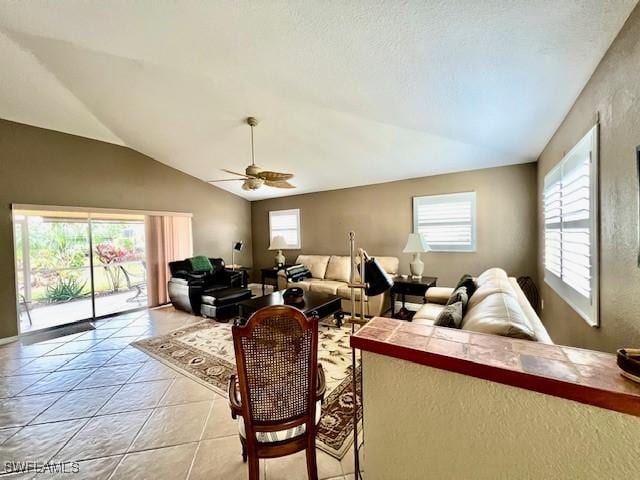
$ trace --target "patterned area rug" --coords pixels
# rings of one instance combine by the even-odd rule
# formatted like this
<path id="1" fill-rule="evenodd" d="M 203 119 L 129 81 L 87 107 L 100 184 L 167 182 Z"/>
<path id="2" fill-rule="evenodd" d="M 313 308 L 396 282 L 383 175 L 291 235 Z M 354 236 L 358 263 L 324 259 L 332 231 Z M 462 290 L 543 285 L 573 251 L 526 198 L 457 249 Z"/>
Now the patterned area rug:
<path id="1" fill-rule="evenodd" d="M 139 341 L 132 344 L 161 361 L 198 380 L 218 393 L 227 397 L 228 378 L 235 370 L 235 359 L 231 328 L 232 323 L 218 323 L 214 321 L 204 321 L 161 336 Z M 344 456 L 353 442 L 352 420 L 353 410 L 353 398 L 351 384 L 351 350 L 349 346 L 350 328 L 344 327 L 340 328 L 320 326 L 318 356 L 325 373 L 327 388 L 321 414 L 316 446 L 339 460 Z"/>

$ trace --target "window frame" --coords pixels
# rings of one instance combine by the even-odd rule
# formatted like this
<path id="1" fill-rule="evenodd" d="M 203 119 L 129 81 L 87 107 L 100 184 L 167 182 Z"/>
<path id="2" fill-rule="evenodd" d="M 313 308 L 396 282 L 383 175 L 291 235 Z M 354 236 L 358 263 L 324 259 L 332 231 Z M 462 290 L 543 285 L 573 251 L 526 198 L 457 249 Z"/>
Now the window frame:
<path id="1" fill-rule="evenodd" d="M 288 244 L 287 249 L 296 250 L 301 249 L 302 245 L 301 224 L 301 220 L 300 209 L 296 208 L 297 209 L 293 209 L 277 210 L 269 211 L 269 245 L 274 237 L 273 233 L 272 222 L 272 217 L 275 215 L 290 215 L 292 214 L 296 216 L 296 227 L 297 231 L 298 243 L 296 244 Z"/>
<path id="2" fill-rule="evenodd" d="M 473 253 L 477 252 L 477 195 L 476 191 L 465 191 L 445 194 L 413 196 L 413 233 L 419 233 L 418 214 L 418 208 L 426 202 L 431 202 L 431 204 L 444 203 L 458 199 L 470 200 L 471 206 L 471 245 L 467 246 L 460 246 L 451 244 L 447 245 L 436 246 L 431 244 L 423 237 L 429 246 L 430 250 L 434 252 L 455 253 Z"/>
<path id="3" fill-rule="evenodd" d="M 600 199 L 599 178 L 599 125 L 597 124 L 588 131 L 556 165 L 545 174 L 542 187 L 542 194 L 543 256 L 542 263 L 545 283 L 573 309 L 589 325 L 593 327 L 599 327 L 600 323 L 599 301 L 600 293 L 600 250 L 599 246 L 600 238 L 599 203 Z M 547 186 L 551 184 L 554 178 L 563 178 L 562 168 L 573 161 L 576 155 L 581 155 L 584 148 L 589 150 L 589 227 L 590 241 L 589 250 L 591 270 L 590 295 L 588 299 L 589 305 L 585 307 L 585 296 L 572 287 L 559 276 L 546 268 L 546 256 L 547 252 L 545 198 Z M 561 233 L 564 221 L 561 215 L 560 224 Z M 562 254 L 562 245 L 559 250 Z"/>

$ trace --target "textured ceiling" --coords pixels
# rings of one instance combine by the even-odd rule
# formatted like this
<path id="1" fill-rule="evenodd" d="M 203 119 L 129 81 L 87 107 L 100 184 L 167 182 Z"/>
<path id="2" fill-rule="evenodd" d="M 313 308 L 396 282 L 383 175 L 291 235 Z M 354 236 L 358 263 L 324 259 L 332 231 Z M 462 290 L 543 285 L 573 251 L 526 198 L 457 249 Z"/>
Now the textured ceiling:
<path id="1" fill-rule="evenodd" d="M 254 114 L 261 122 L 256 131 L 256 163 L 265 168 L 295 173 L 297 189 L 288 191 L 266 188 L 250 193 L 241 191 L 239 182 L 226 182 L 218 185 L 250 200 L 464 170 L 533 161 L 555 131 L 638 0 L 401 0 L 294 2 L 112 0 L 0 2 L 0 118 L 125 145 L 201 179 L 230 178 L 218 169 L 243 170 L 250 160 L 249 131 L 242 118 Z"/>

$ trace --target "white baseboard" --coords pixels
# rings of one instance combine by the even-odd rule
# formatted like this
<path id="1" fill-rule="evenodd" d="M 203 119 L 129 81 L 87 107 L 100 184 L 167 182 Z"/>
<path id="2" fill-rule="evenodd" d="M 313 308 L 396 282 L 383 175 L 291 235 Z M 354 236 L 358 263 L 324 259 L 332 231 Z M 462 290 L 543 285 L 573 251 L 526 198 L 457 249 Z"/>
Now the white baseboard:
<path id="1" fill-rule="evenodd" d="M 18 336 L 12 336 L 14 337 L 10 337 L 0 338 L 0 345 L 3 345 L 14 342 L 18 340 Z"/>

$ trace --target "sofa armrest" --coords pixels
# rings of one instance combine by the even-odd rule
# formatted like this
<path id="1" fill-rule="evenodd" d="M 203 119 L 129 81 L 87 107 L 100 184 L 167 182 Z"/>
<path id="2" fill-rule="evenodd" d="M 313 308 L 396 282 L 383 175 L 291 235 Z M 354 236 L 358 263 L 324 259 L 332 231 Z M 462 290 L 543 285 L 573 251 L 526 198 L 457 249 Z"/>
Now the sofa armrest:
<path id="1" fill-rule="evenodd" d="M 432 287 L 427 290 L 425 295 L 425 299 L 426 303 L 434 303 L 438 304 L 445 305 L 453 292 L 455 288 L 447 287 Z"/>
<path id="2" fill-rule="evenodd" d="M 226 269 L 219 272 L 214 277 L 221 282 L 220 283 L 228 286 L 233 287 L 241 286 L 242 282 L 242 272 L 238 271 L 231 271 Z"/>
<path id="3" fill-rule="evenodd" d="M 184 276 L 172 276 L 169 281 L 178 284 L 189 286 L 203 286 L 205 282 L 202 277 Z"/>

